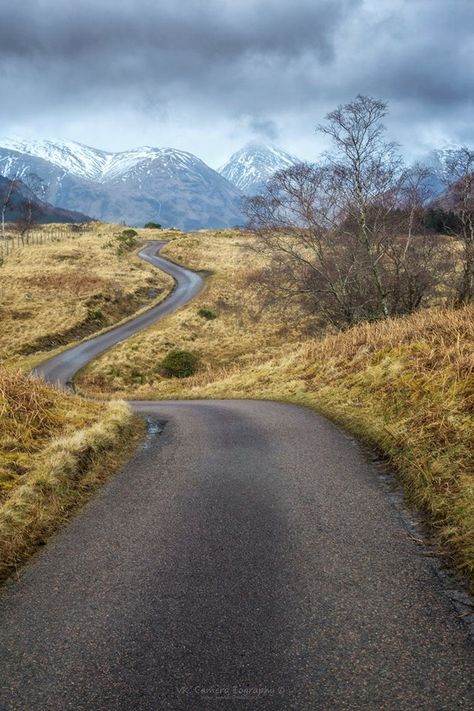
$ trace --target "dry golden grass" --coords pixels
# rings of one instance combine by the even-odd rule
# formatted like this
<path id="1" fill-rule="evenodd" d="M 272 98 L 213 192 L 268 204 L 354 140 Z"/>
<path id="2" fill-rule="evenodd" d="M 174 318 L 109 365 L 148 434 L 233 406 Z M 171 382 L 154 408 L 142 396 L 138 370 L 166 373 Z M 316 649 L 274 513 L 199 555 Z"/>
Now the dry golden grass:
<path id="1" fill-rule="evenodd" d="M 0 368 L 0 581 L 15 570 L 66 518 L 70 510 L 87 497 L 123 459 L 130 445 L 133 433 L 137 426 L 130 410 L 124 404 L 115 402 L 108 405 L 91 402 L 52 388 L 40 381 L 11 369 Z"/>
<path id="2" fill-rule="evenodd" d="M 95 224 L 82 234 L 70 233 L 70 237 L 40 245 L 32 244 L 12 252 L 0 267 L 0 316 L 2 327 L 0 334 L 0 359 L 21 365 L 26 355 L 44 353 L 77 340 L 111 325 L 145 305 L 150 305 L 164 297 L 172 286 L 172 280 L 130 252 L 118 255 L 113 235 L 124 230 L 121 226 Z M 151 230 L 138 230 L 141 238 L 157 238 L 161 234 Z"/>
<path id="3" fill-rule="evenodd" d="M 258 289 L 249 285 L 247 275 L 260 265 L 258 256 L 248 250 L 250 237 L 205 234 L 177 239 L 166 248 L 170 257 L 194 267 L 216 271 L 200 299 L 171 317 L 162 324 L 105 355 L 86 372 L 81 383 L 97 393 L 114 391 L 128 396 L 158 398 L 254 398 L 282 400 L 312 407 L 344 426 L 383 452 L 398 469 L 409 501 L 428 514 L 436 534 L 474 584 L 474 308 L 425 310 L 408 317 L 361 325 L 345 332 L 317 338 L 305 336 L 297 324 L 298 312 L 279 314 L 276 308 L 261 314 Z M 185 348 L 201 355 L 201 372 L 183 380 L 161 378 L 155 368 L 170 348 Z M 220 313 L 217 319 L 207 322 L 196 314 L 201 305 Z"/>
<path id="4" fill-rule="evenodd" d="M 79 389 L 99 397 L 106 394 L 133 396 L 138 398 L 166 396 L 171 383 L 159 374 L 159 365 L 169 350 L 178 349 L 191 351 L 199 356 L 202 369 L 242 366 L 265 361 L 279 349 L 301 340 L 309 330 L 315 328 L 316 319 L 303 319 L 301 309 L 295 304 L 282 315 L 280 308 L 269 306 L 263 308 L 261 295 L 257 284 L 252 285 L 251 274 L 266 264 L 262 257 L 252 250 L 254 236 L 227 231 L 217 233 L 205 232 L 177 236 L 163 249 L 162 254 L 173 260 L 209 274 L 204 291 L 190 304 L 158 324 L 106 353 L 86 370 L 78 380 Z M 207 320 L 198 314 L 203 307 L 217 313 L 217 319 Z"/>

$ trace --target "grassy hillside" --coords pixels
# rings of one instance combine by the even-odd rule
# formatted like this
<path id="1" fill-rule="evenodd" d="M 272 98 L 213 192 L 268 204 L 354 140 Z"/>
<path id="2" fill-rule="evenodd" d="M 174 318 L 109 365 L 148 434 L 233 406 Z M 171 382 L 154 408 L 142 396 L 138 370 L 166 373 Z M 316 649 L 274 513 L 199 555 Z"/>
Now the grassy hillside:
<path id="1" fill-rule="evenodd" d="M 22 364 L 24 357 L 33 354 L 46 354 L 53 349 L 77 340 L 113 324 L 142 307 L 160 300 L 167 294 L 172 285 L 172 280 L 138 258 L 134 253 L 123 248 L 115 236 L 124 230 L 121 226 L 93 224 L 82 234 L 71 233 L 69 237 L 43 244 L 32 244 L 16 250 L 7 256 L 0 268 L 0 318 L 2 326 L 0 333 L 0 359 Z M 141 230 L 139 235 L 145 238 L 156 237 L 157 233 L 150 230 Z"/>
<path id="2" fill-rule="evenodd" d="M 140 398 L 166 396 L 171 383 L 159 373 L 161 361 L 171 349 L 184 349 L 198 354 L 202 371 L 243 366 L 265 361 L 281 348 L 287 349 L 290 344 L 306 340 L 308 332 L 317 330 L 317 319 L 309 319 L 295 304 L 282 313 L 280 306 L 264 303 L 255 274 L 265 266 L 265 261 L 253 249 L 255 242 L 253 236 L 230 232 L 204 232 L 177 237 L 163 249 L 162 254 L 197 270 L 204 270 L 210 274 L 204 291 L 187 306 L 158 324 L 115 348 L 93 363 L 78 381 L 80 387 L 97 396 L 104 394 L 133 394 Z M 202 313 L 203 309 L 210 311 L 215 318 L 206 318 Z"/>
<path id="3" fill-rule="evenodd" d="M 0 580 L 15 570 L 65 519 L 70 511 L 87 497 L 122 461 L 133 440 L 133 434 L 142 430 L 126 406 L 117 402 L 107 405 L 91 402 L 54 389 L 22 373 L 0 367 Z"/>
<path id="4" fill-rule="evenodd" d="M 337 421 L 368 442 L 378 447 L 397 467 L 409 501 L 429 514 L 433 527 L 442 542 L 474 584 L 474 368 L 474 307 L 423 311 L 408 317 L 364 325 L 322 337 L 313 335 L 318 322 L 306 320 L 303 328 L 297 308 L 282 310 L 274 305 L 267 310 L 254 275 L 264 265 L 251 248 L 253 239 L 240 235 L 202 234 L 174 240 L 167 248 L 168 256 L 197 268 L 215 271 L 200 299 L 157 326 L 106 354 L 84 373 L 80 386 L 101 395 L 112 392 L 138 397 L 173 398 L 258 398 L 283 400 L 309 406 Z M 191 350 L 201 358 L 198 374 L 184 379 L 166 378 L 159 374 L 159 364 L 170 348 Z M 203 306 L 218 315 L 209 321 L 198 314 Z"/>

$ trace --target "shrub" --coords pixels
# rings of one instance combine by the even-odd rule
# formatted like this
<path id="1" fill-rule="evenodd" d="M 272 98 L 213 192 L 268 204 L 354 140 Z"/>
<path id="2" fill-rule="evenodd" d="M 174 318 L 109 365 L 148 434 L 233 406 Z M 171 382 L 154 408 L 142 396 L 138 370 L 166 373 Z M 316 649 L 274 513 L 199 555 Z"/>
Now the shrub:
<path id="1" fill-rule="evenodd" d="M 118 246 L 117 251 L 119 255 L 126 251 L 132 250 L 136 246 L 138 234 L 134 229 L 128 228 L 119 233 L 114 235 L 114 239 L 118 242 Z"/>
<path id="2" fill-rule="evenodd" d="M 158 371 L 164 376 L 182 378 L 190 376 L 196 372 L 198 364 L 198 359 L 196 355 L 190 352 L 182 350 L 171 350 L 163 360 Z"/>
<path id="3" fill-rule="evenodd" d="M 197 311 L 198 315 L 207 320 L 213 320 L 217 318 L 218 314 L 215 312 L 207 308 L 201 308 Z"/>
<path id="4" fill-rule="evenodd" d="M 162 229 L 162 225 L 158 223 L 152 222 L 147 222 L 144 226 L 144 228 L 151 229 Z"/>

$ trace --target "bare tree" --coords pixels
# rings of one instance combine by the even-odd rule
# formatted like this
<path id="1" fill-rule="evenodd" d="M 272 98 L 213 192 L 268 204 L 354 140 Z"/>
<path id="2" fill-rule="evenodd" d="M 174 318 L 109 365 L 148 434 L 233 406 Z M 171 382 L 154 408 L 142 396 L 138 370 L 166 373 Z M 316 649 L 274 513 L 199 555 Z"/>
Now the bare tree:
<path id="1" fill-rule="evenodd" d="M 337 229 L 338 215 L 337 197 L 334 193 L 332 170 L 323 167 L 300 164 L 279 172 L 267 184 L 265 194 L 248 199 L 245 208 L 251 227 L 257 231 L 259 236 L 258 248 L 270 258 L 272 268 L 261 273 L 262 281 L 275 298 L 286 299 L 300 298 L 304 300 L 310 308 L 319 310 L 332 323 L 352 323 L 356 318 L 355 296 L 351 292 L 355 272 L 340 233 Z"/>
<path id="2" fill-rule="evenodd" d="M 388 280 L 390 284 L 390 296 L 392 313 L 408 313 L 420 307 L 426 296 L 432 297 L 438 286 L 445 278 L 447 272 L 452 268 L 451 251 L 446 243 L 426 226 L 426 205 L 431 196 L 430 180 L 433 175 L 431 169 L 417 164 L 404 170 L 401 176 L 396 194 L 396 207 L 387 221 L 388 227 L 391 231 L 391 237 L 387 241 Z"/>
<path id="3" fill-rule="evenodd" d="M 277 173 L 269 182 L 263 194 L 247 200 L 245 209 L 251 226 L 259 234 L 259 246 L 270 258 L 272 268 L 261 273 L 262 281 L 275 298 L 300 298 L 334 325 L 350 325 L 361 320 L 382 318 L 392 314 L 406 313 L 420 306 L 423 300 L 436 286 L 437 278 L 434 266 L 438 258 L 437 245 L 423 223 L 424 204 L 427 198 L 427 172 L 420 168 L 405 170 L 393 144 L 385 142 L 382 121 L 387 109 L 382 102 L 360 96 L 352 102 L 330 113 L 322 130 L 333 139 L 335 150 L 320 167 L 302 164 Z"/>
<path id="4" fill-rule="evenodd" d="M 22 244 L 28 243 L 28 235 L 38 222 L 43 212 L 40 196 L 44 193 L 44 184 L 41 178 L 35 174 L 31 173 L 22 178 L 22 182 L 24 187 L 21 198 L 16 205 L 18 215 L 15 221 L 15 228 L 19 234 Z"/>
<path id="5" fill-rule="evenodd" d="M 2 204 L 1 217 L 2 235 L 6 234 L 5 233 L 5 216 L 8 209 L 12 207 L 14 196 L 17 191 L 19 186 L 19 182 L 16 177 L 10 180 L 10 181 L 6 191 L 5 191 L 3 200 Z"/>
<path id="6" fill-rule="evenodd" d="M 449 202 L 448 207 L 453 210 L 457 217 L 456 226 L 450 228 L 450 232 L 458 238 L 462 245 L 462 267 L 461 276 L 458 282 L 457 289 L 456 303 L 460 305 L 472 302 L 474 298 L 474 151 L 465 146 L 459 149 L 449 151 L 443 155 L 444 179 L 448 187 L 448 192 L 446 198 Z"/>
<path id="7" fill-rule="evenodd" d="M 373 283 L 381 315 L 388 316 L 390 312 L 387 287 L 382 268 L 383 256 L 386 249 L 383 239 L 384 233 L 378 228 L 393 207 L 392 193 L 401 172 L 401 160 L 397 153 L 395 144 L 384 140 L 385 127 L 382 121 L 387 113 L 387 105 L 381 101 L 367 96 L 358 95 L 355 100 L 334 110 L 327 115 L 325 124 L 319 126 L 319 130 L 332 139 L 333 151 L 327 155 L 334 168 L 334 175 L 339 185 L 339 191 L 342 201 L 341 208 L 356 227 L 355 235 L 368 268 L 367 276 Z"/>

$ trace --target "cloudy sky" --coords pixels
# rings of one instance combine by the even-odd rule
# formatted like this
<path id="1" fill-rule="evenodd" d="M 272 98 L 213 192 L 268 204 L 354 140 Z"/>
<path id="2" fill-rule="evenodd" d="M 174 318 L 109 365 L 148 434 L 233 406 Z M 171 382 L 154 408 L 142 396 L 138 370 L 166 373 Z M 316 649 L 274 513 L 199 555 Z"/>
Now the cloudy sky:
<path id="1" fill-rule="evenodd" d="M 73 0 L 24 0 L 2 7 L 0 30 L 1 135 L 31 137 L 66 138 L 109 150 L 120 150 L 142 145 L 170 146 L 191 151 L 215 167 L 250 139 L 274 143 L 307 160 L 315 159 L 323 146 L 314 128 L 329 110 L 361 93 L 387 100 L 391 113 L 388 123 L 391 137 L 402 144 L 408 157 L 417 157 L 432 147 L 452 142 L 473 143 L 474 89 L 474 0 Z"/>

